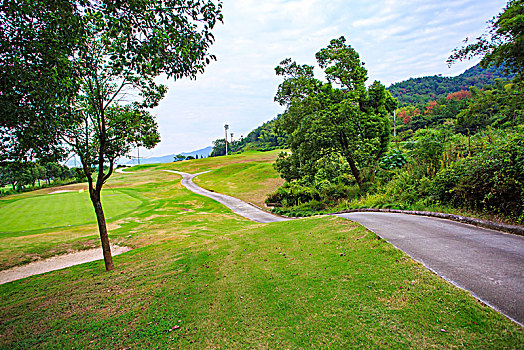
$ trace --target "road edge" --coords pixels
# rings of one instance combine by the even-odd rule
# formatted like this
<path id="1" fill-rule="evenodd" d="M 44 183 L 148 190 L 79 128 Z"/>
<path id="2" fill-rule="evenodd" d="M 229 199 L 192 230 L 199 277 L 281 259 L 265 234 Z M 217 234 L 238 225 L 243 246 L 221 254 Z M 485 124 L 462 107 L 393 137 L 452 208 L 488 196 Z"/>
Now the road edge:
<path id="1" fill-rule="evenodd" d="M 473 218 L 459 215 L 435 212 L 421 211 L 413 211 L 392 209 L 359 208 L 361 209 L 352 209 L 331 213 L 329 215 L 357 212 L 375 212 L 398 213 L 413 215 L 433 217 L 451 220 L 493 230 L 500 231 L 517 235 L 524 236 L 524 227 L 520 226 L 498 223 L 486 220 Z"/>

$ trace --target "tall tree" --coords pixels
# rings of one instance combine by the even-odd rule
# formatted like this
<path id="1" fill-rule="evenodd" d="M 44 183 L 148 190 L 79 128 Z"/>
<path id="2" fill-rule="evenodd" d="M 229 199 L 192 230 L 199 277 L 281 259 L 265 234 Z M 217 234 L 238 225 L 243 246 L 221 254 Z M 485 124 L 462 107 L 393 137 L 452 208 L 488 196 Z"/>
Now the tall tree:
<path id="1" fill-rule="evenodd" d="M 85 41 L 76 54 L 79 70 L 80 91 L 74 102 L 74 111 L 79 121 L 62 138 L 79 156 L 89 184 L 90 197 L 95 210 L 103 249 L 106 270 L 114 269 L 101 199 L 101 189 L 112 173 L 115 159 L 127 153 L 130 147 L 140 145 L 151 149 L 159 140 L 156 123 L 147 110 L 157 105 L 166 92 L 166 87 L 156 83 L 155 78 L 162 74 L 173 79 L 179 79 L 184 77 L 195 78 L 215 56 L 209 54 L 208 50 L 214 39 L 211 32 L 217 21 L 221 20 L 221 4 L 215 5 L 212 1 L 174 0 L 130 0 L 125 2 L 97 1 L 90 2 L 82 11 L 85 34 Z M 132 94 L 134 102 L 129 101 Z"/>
<path id="2" fill-rule="evenodd" d="M 211 0 L 130 0 L 124 1 L 96 0 L 30 0 L 12 0 L 2 2 L 2 19 L 8 19 L 2 26 L 0 65 L 3 74 L 15 67 L 14 75 L 2 76 L 2 91 L 0 103 L 20 112 L 15 119 L 3 113 L 0 128 L 4 144 L 15 145 L 18 139 L 24 142 L 23 151 L 29 149 L 44 149 L 40 143 L 25 142 L 27 137 L 41 138 L 59 147 L 66 145 L 69 150 L 79 155 L 98 222 L 106 269 L 114 269 L 101 199 L 101 189 L 112 173 L 115 160 L 126 153 L 134 146 L 153 147 L 159 140 L 157 125 L 148 110 L 158 104 L 167 88 L 154 80 L 161 74 L 171 79 L 194 78 L 216 57 L 208 53 L 214 38 L 211 32 L 217 22 L 222 20 L 221 3 L 216 4 Z M 19 49 L 23 64 L 19 66 L 15 59 L 9 58 L 9 50 L 14 39 L 14 48 Z M 36 126 L 31 133 L 27 133 L 27 125 L 34 120 Z M 31 117 L 33 105 L 39 108 L 38 117 Z M 66 70 L 65 75 L 59 72 L 62 67 Z M 35 74 L 25 70 L 36 69 Z M 4 90 L 10 92 L 4 98 Z M 43 96 L 51 96 L 47 101 Z"/>
<path id="3" fill-rule="evenodd" d="M 277 161 L 277 168 L 286 180 L 305 178 L 311 178 L 314 174 L 317 161 L 326 155 L 334 153 L 342 155 L 347 161 L 356 182 L 361 188 L 367 180 L 372 180 L 373 172 L 363 175 L 363 169 L 376 167 L 381 156 L 387 149 L 390 134 L 388 116 L 398 104 L 381 83 L 376 81 L 366 89 L 367 72 L 357 53 L 346 41 L 344 37 L 331 40 L 329 47 L 320 50 L 316 55 L 318 63 L 324 70 L 329 83 L 324 83 L 314 77 L 312 66 L 296 64 L 289 59 L 284 60 L 276 69 L 276 74 L 284 76 L 284 81 L 279 85 L 275 100 L 288 108 L 277 121 L 277 128 L 290 135 L 291 154 L 282 154 Z"/>

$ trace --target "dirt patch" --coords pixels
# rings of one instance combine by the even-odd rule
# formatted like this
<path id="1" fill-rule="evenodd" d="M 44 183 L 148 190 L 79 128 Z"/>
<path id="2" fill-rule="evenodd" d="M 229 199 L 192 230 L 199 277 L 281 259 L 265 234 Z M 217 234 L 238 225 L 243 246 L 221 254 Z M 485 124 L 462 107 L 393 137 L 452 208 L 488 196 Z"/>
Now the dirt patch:
<path id="1" fill-rule="evenodd" d="M 0 284 L 6 283 L 28 277 L 34 275 L 40 274 L 92 261 L 103 259 L 101 247 L 87 250 L 57 256 L 25 265 L 16 267 L 6 270 L 0 271 Z M 124 253 L 132 249 L 128 247 L 112 246 L 111 248 L 113 256 Z"/>
<path id="2" fill-rule="evenodd" d="M 163 215 L 156 214 L 152 215 L 141 220 L 146 221 L 150 221 L 156 218 L 162 218 L 169 217 L 169 215 L 165 215 L 165 214 Z"/>

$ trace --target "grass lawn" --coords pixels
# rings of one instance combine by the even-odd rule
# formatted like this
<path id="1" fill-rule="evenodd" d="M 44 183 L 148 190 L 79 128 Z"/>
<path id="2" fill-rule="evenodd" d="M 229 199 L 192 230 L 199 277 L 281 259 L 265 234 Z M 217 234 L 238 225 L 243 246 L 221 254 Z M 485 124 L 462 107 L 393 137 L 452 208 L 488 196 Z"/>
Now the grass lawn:
<path id="1" fill-rule="evenodd" d="M 0 223 L 0 235 L 26 235 L 38 230 L 95 223 L 94 211 L 87 191 L 80 192 L 72 192 L 49 194 L 14 200 L 5 200 L 0 202 Z M 140 200 L 132 197 L 120 191 L 111 189 L 103 191 L 105 217 L 109 220 L 124 215 L 128 212 L 133 210 L 141 204 Z"/>
<path id="2" fill-rule="evenodd" d="M 112 222 L 111 241 L 136 247 L 132 251 L 115 257 L 116 271 L 104 272 L 102 261 L 88 263 L 6 284 L 0 286 L 0 348 L 11 349 L 48 348 L 101 349 L 130 349 L 304 348 L 507 348 L 523 348 L 524 334 L 523 329 L 430 272 L 386 242 L 357 224 L 335 217 L 319 217 L 268 224 L 258 224 L 239 217 L 218 203 L 190 192 L 181 186 L 178 175 L 158 171 L 171 165 L 134 167 L 134 174 L 115 174 L 109 186 L 143 202 L 131 212 Z M 45 246 L 47 239 L 68 241 L 64 231 L 50 229 L 39 234 L 18 237 L 20 248 L 36 245 Z M 71 227 L 68 233 L 81 242 L 97 237 L 88 224 Z M 197 170 L 214 167 L 203 159 L 186 166 Z M 0 248 L 5 248 L 13 237 L 0 237 Z M 232 174 L 242 169 L 229 164 Z"/>
<path id="3" fill-rule="evenodd" d="M 241 154 L 224 157 L 206 158 L 199 161 L 188 161 L 169 164 L 169 169 L 195 173 L 203 171 L 211 170 L 211 172 L 200 175 L 193 181 L 200 186 L 207 189 L 237 197 L 247 202 L 251 202 L 260 206 L 264 206 L 264 201 L 268 194 L 276 190 L 284 182 L 274 168 L 273 164 L 281 150 L 276 150 L 267 152 L 246 152 Z"/>

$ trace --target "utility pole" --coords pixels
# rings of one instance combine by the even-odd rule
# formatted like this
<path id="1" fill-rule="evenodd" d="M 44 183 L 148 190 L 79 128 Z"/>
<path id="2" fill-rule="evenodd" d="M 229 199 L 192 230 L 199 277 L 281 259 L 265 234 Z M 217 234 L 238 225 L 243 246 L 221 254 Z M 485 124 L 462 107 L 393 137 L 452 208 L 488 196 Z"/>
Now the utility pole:
<path id="1" fill-rule="evenodd" d="M 229 128 L 229 125 L 227 124 L 224 125 L 225 131 L 225 153 L 226 157 L 228 155 L 227 142 L 227 132 Z"/>
<path id="2" fill-rule="evenodd" d="M 138 157 L 137 156 L 138 160 L 138 165 L 140 165 L 140 153 L 139 152 L 140 146 L 137 147 Z"/>
<path id="3" fill-rule="evenodd" d="M 394 137 L 396 137 L 396 109 L 394 112 Z"/>

